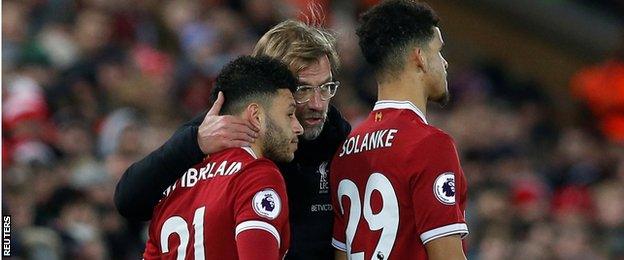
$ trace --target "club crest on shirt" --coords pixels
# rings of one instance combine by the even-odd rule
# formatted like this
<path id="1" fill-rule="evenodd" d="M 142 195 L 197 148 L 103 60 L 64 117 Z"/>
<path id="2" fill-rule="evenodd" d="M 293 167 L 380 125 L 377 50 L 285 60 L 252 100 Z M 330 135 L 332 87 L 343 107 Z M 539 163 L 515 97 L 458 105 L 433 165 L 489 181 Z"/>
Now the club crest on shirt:
<path id="1" fill-rule="evenodd" d="M 255 212 L 260 216 L 271 220 L 276 218 L 279 214 L 281 210 L 281 201 L 277 193 L 272 189 L 267 189 L 260 191 L 255 194 L 252 200 L 252 205 Z"/>
<path id="2" fill-rule="evenodd" d="M 375 116 L 375 122 L 379 122 L 381 121 L 383 116 L 382 112 L 377 112 Z"/>
<path id="3" fill-rule="evenodd" d="M 320 165 L 318 171 L 320 175 L 319 184 L 319 194 L 327 194 L 329 191 L 328 173 L 328 168 L 327 170 L 328 162 L 326 161 L 321 164 Z"/>
<path id="4" fill-rule="evenodd" d="M 439 175 L 434 182 L 433 189 L 435 197 L 443 204 L 448 205 L 455 205 L 455 195 L 456 191 L 455 186 L 455 177 L 454 173 L 450 172 L 446 172 Z"/>

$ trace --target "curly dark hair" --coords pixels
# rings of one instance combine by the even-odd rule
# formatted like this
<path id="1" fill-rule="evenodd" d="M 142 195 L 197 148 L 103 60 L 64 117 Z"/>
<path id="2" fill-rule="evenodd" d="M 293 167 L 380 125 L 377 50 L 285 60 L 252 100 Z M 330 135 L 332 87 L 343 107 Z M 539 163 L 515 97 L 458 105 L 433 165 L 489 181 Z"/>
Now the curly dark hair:
<path id="1" fill-rule="evenodd" d="M 425 45 L 433 38 L 434 32 L 434 27 L 438 25 L 439 19 L 436 14 L 427 4 L 413 0 L 390 0 L 381 3 L 369 10 L 361 16 L 361 22 L 356 32 L 359 37 L 359 45 L 366 60 L 372 67 L 379 80 L 386 78 L 388 76 L 395 76 L 395 73 L 402 71 L 405 62 L 405 58 L 408 47 L 417 44 Z"/>
<path id="2" fill-rule="evenodd" d="M 238 114 L 249 102 L 257 102 L 267 107 L 271 106 L 272 97 L 277 93 L 278 89 L 287 89 L 294 92 L 298 83 L 298 81 L 285 64 L 278 60 L 265 56 L 251 57 L 253 56 L 241 56 L 224 67 L 216 78 L 215 86 L 212 91 L 211 96 L 211 102 L 215 101 L 220 90 L 226 98 L 221 110 L 221 114 Z"/>

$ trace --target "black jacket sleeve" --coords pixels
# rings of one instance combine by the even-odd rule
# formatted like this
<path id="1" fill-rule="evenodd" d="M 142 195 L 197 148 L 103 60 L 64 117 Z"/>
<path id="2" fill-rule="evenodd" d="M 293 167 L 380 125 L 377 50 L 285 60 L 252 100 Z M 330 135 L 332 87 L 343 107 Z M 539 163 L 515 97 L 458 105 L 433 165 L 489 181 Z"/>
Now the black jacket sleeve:
<path id="1" fill-rule="evenodd" d="M 200 162 L 205 156 L 201 150 L 197 141 L 198 128 L 205 116 L 206 112 L 204 112 L 179 128 L 167 142 L 141 160 L 133 164 L 126 170 L 116 186 L 114 197 L 115 204 L 120 214 L 128 219 L 146 221 L 151 219 L 154 208 L 162 196 L 163 191 L 180 178 L 187 169 Z"/>

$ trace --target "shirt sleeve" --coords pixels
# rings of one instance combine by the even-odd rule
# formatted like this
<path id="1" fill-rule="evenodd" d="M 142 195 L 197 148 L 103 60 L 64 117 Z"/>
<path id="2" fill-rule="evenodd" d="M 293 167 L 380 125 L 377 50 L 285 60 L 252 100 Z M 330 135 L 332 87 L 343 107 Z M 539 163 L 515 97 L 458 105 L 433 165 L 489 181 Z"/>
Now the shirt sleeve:
<path id="1" fill-rule="evenodd" d="M 289 245 L 290 234 L 288 218 L 288 204 L 284 179 L 275 165 L 267 161 L 259 160 L 250 164 L 243 170 L 242 175 L 238 178 L 237 183 L 235 203 L 236 221 L 235 235 L 237 238 L 237 248 L 238 246 L 238 238 L 241 233 L 249 231 L 261 231 L 269 233 L 275 240 L 281 256 L 284 255 Z"/>
<path id="2" fill-rule="evenodd" d="M 197 140 L 198 127 L 201 123 L 206 113 L 202 113 L 178 129 L 168 141 L 160 147 L 139 161 L 134 163 L 124 172 L 115 189 L 114 200 L 117 209 L 121 215 L 129 219 L 144 221 L 151 219 L 154 208 L 162 196 L 165 189 L 171 185 L 184 174 L 187 169 L 200 162 L 205 156 L 199 147 Z"/>
<path id="3" fill-rule="evenodd" d="M 241 232 L 236 238 L 237 244 L 238 258 L 239 260 L 258 259 L 279 259 L 279 251 L 278 244 L 270 233 L 257 229 L 252 229 L 245 232 Z"/>
<path id="4" fill-rule="evenodd" d="M 416 158 L 422 158 L 420 163 L 415 164 L 415 172 L 410 181 L 410 187 L 412 194 L 412 201 L 415 208 L 415 218 L 416 228 L 424 245 L 435 239 L 450 235 L 459 234 L 463 237 L 469 233 L 465 222 L 464 211 L 467 187 L 465 178 L 459 162 L 456 148 L 450 136 L 443 133 L 435 133 L 420 141 L 418 145 L 414 146 L 417 150 L 413 153 Z"/>

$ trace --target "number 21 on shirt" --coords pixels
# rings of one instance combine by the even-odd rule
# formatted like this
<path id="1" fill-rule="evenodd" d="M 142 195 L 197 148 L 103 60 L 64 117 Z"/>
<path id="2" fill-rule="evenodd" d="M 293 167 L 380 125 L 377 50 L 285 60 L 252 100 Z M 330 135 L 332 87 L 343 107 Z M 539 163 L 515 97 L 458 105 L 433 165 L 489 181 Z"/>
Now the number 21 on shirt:
<path id="1" fill-rule="evenodd" d="M 177 260 L 182 260 L 186 259 L 186 252 L 190 237 L 189 233 L 188 224 L 186 220 L 179 216 L 172 216 L 165 221 L 162 227 L 160 239 L 162 251 L 162 253 L 167 253 L 170 251 L 169 246 L 169 236 L 176 233 L 180 239 L 180 243 L 177 249 Z M 193 224 L 194 230 L 194 260 L 201 260 L 205 259 L 204 246 L 204 231 L 203 229 L 205 206 L 197 209 L 194 214 Z"/>
<path id="2" fill-rule="evenodd" d="M 372 173 L 367 182 L 364 194 L 364 202 L 362 206 L 359 192 L 355 183 L 348 179 L 340 180 L 337 192 L 341 212 L 344 216 L 344 207 L 342 201 L 343 196 L 349 197 L 350 207 L 346 231 L 346 252 L 349 259 L 360 260 L 364 259 L 364 252 L 352 252 L 352 244 L 356 234 L 358 224 L 362 216 L 367 223 L 370 230 L 375 231 L 382 230 L 381 235 L 373 253 L 373 259 L 379 258 L 384 259 L 389 256 L 394 244 L 397 233 L 399 221 L 399 214 L 398 201 L 393 187 L 388 178 L 380 173 Z M 381 196 L 383 206 L 379 212 L 374 215 L 371 203 L 371 198 L 374 191 L 377 191 Z"/>

